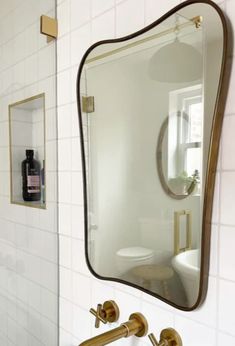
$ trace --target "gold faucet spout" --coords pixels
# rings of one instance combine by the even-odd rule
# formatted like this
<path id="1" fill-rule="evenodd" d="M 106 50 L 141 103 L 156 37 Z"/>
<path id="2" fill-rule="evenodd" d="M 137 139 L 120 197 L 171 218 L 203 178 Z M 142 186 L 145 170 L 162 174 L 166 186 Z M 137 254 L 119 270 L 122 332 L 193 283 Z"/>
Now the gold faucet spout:
<path id="1" fill-rule="evenodd" d="M 146 335 L 148 330 L 148 326 L 147 322 L 145 318 L 142 314 L 138 313 L 133 313 L 130 317 L 128 321 L 122 324 L 118 327 L 114 329 L 94 337 L 81 343 L 79 346 L 101 346 L 109 344 L 117 340 L 134 335 L 140 337 L 144 336 Z"/>

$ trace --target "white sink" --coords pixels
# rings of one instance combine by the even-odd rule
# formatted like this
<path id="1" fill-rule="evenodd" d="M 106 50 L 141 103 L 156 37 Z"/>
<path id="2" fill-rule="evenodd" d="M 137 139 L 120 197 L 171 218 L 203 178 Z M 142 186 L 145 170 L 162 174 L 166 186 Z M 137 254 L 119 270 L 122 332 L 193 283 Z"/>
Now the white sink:
<path id="1" fill-rule="evenodd" d="M 173 267 L 180 277 L 182 283 L 185 289 L 188 301 L 188 304 L 191 308 L 195 304 L 198 296 L 199 288 L 200 271 L 199 266 L 200 259 L 199 248 L 194 250 L 189 250 L 181 253 L 172 258 L 172 264 Z"/>

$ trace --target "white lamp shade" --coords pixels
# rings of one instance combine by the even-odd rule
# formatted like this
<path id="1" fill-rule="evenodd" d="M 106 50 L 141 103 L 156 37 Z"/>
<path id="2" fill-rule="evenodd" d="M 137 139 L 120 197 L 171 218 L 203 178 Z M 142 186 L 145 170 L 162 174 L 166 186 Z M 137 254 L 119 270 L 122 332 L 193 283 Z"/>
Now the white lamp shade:
<path id="1" fill-rule="evenodd" d="M 202 55 L 192 46 L 188 44 L 175 40 L 174 42 L 167 45 L 159 49 L 151 58 L 149 62 L 148 71 L 151 79 L 161 82 L 170 83 L 180 83 L 194 81 L 199 80 L 202 76 Z"/>

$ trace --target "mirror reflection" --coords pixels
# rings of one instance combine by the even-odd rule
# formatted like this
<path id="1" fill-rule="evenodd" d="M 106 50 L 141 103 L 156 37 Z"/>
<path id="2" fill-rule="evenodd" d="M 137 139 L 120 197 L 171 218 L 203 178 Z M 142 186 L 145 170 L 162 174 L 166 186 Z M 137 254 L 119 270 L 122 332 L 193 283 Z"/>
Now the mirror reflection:
<path id="1" fill-rule="evenodd" d="M 223 50 L 223 28 L 221 19 L 215 8 L 205 3 L 187 5 L 145 33 L 121 42 L 102 43 L 93 48 L 87 56 L 83 66 L 80 88 L 82 98 L 84 142 L 86 155 L 88 201 L 87 250 L 89 263 L 93 270 L 99 277 L 119 280 L 143 289 L 178 307 L 191 308 L 196 304 L 199 293 L 201 241 L 203 231 L 203 204 L 205 189 L 205 178 L 209 154 L 209 148 L 213 117 L 219 83 Z"/>

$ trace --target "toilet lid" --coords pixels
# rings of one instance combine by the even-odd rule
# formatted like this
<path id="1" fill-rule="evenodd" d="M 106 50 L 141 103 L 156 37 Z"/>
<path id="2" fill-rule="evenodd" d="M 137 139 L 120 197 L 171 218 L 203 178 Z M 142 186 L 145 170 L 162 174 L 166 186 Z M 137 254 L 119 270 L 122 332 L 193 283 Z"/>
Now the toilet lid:
<path id="1" fill-rule="evenodd" d="M 117 251 L 117 256 L 121 256 L 120 257 L 132 259 L 137 258 L 145 258 L 152 257 L 154 252 L 152 251 L 154 250 L 142 247 L 130 247 L 128 248 L 124 248 Z"/>

